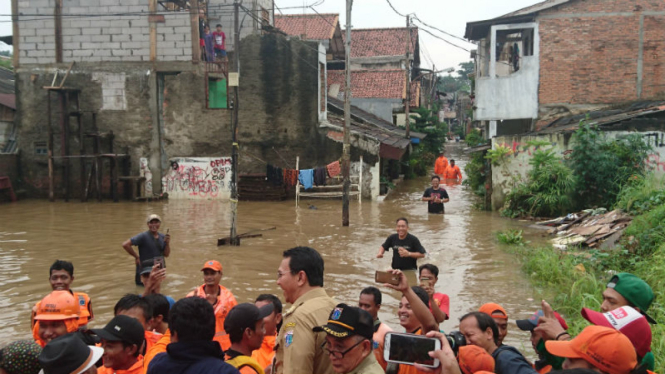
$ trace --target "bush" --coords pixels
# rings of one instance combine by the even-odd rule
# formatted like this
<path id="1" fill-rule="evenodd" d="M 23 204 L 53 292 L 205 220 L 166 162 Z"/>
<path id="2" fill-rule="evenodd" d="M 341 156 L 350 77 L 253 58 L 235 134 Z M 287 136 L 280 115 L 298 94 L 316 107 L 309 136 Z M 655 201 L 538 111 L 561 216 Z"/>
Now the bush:
<path id="1" fill-rule="evenodd" d="M 653 174 L 649 174 L 646 178 L 636 178 L 631 182 L 627 183 L 620 192 L 618 198 L 615 208 L 621 209 L 631 214 L 635 215 L 643 213 L 665 203 L 665 179 L 661 177 L 657 177 Z"/>
<path id="2" fill-rule="evenodd" d="M 531 216 L 557 216 L 567 213 L 572 205 L 572 194 L 575 180 L 571 170 L 565 166 L 552 150 L 536 150 L 530 162 L 532 168 L 527 174 L 527 182 L 519 185 L 508 194 L 506 206 L 502 211 L 502 215 L 510 217 Z"/>
<path id="3" fill-rule="evenodd" d="M 525 244 L 524 239 L 522 235 L 523 231 L 521 230 L 509 230 L 505 231 L 497 232 L 497 237 L 498 241 L 502 244 L 511 245 L 521 245 Z"/>
<path id="4" fill-rule="evenodd" d="M 464 168 L 466 176 L 462 184 L 468 185 L 475 194 L 479 196 L 485 196 L 486 190 L 485 186 L 486 184 L 486 180 L 489 170 L 489 162 L 485 159 L 484 152 L 472 152 L 471 158 Z"/>

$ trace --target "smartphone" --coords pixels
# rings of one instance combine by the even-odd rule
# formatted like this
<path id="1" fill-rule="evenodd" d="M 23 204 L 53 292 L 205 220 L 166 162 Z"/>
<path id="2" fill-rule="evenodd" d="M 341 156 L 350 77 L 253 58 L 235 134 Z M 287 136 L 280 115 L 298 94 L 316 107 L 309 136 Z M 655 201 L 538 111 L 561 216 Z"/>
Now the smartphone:
<path id="1" fill-rule="evenodd" d="M 166 233 L 168 235 L 170 230 L 171 229 L 167 228 Z"/>
<path id="2" fill-rule="evenodd" d="M 375 274 L 375 282 L 384 284 L 386 283 L 394 285 L 398 285 L 399 283 L 399 277 L 393 274 L 387 272 L 381 271 L 376 271 Z"/>
<path id="3" fill-rule="evenodd" d="M 439 339 L 435 338 L 430 338 L 425 336 L 412 334 L 390 332 L 385 335 L 383 358 L 388 362 L 410 365 L 419 364 L 429 368 L 437 368 L 440 364 L 439 360 L 429 356 L 429 352 L 441 349 L 441 343 Z"/>
<path id="4" fill-rule="evenodd" d="M 157 266 L 158 264 L 160 269 L 166 268 L 165 267 L 165 261 L 163 256 L 159 256 L 154 258 L 154 262 Z"/>

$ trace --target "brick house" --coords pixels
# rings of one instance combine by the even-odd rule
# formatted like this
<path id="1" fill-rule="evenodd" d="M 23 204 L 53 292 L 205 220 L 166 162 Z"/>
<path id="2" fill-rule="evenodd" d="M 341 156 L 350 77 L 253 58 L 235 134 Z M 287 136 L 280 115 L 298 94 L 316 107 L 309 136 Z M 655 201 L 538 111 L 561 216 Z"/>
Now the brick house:
<path id="1" fill-rule="evenodd" d="M 345 57 L 345 50 L 343 37 L 339 22 L 339 14 L 318 14 L 275 15 L 275 27 L 291 37 L 299 37 L 304 40 L 320 42 L 326 49 L 326 61 L 343 61 Z"/>
<path id="2" fill-rule="evenodd" d="M 256 161 L 275 159 L 275 149 L 286 159 L 293 160 L 299 155 L 308 155 L 301 167 L 319 166 L 342 151 L 334 143 L 330 149 L 324 134 L 319 134 L 319 123 L 326 113 L 326 106 L 320 95 L 325 92 L 325 50 L 317 43 L 288 39 L 271 31 L 273 23 L 273 0 L 248 0 L 240 5 L 240 50 L 233 51 L 234 0 L 183 1 L 131 0 L 69 0 L 65 2 L 45 0 L 12 0 L 12 12 L 17 21 L 13 25 L 13 39 L 16 73 L 16 120 L 23 186 L 30 196 L 44 196 L 49 192 L 49 170 L 53 169 L 56 197 L 67 195 L 75 199 L 82 195 L 86 179 L 90 183 L 95 154 L 106 154 L 99 167 L 101 188 L 105 196 L 111 187 L 119 184 L 117 175 L 132 177 L 144 176 L 153 193 L 163 193 L 164 179 L 173 168 L 172 159 L 200 157 L 218 158 L 231 155 L 231 78 L 224 62 L 201 62 L 199 39 L 200 18 L 211 25 L 222 23 L 231 62 L 235 52 L 239 53 L 239 142 L 243 150 L 239 159 L 240 171 L 247 173 L 265 172 L 265 164 Z M 186 184 L 188 195 L 204 196 L 200 187 L 214 185 L 220 198 L 228 197 L 228 186 L 212 180 Z M 107 172 L 112 164 L 123 165 L 114 177 Z M 53 158 L 43 152 L 45 144 L 52 148 Z M 94 138 L 101 138 L 101 149 L 95 150 Z M 66 75 L 64 86 L 58 87 Z"/>
<path id="3" fill-rule="evenodd" d="M 402 69 L 406 69 L 405 63 L 406 57 L 407 35 L 411 35 L 408 43 L 414 79 L 419 74 L 420 60 L 420 47 L 417 27 L 410 27 L 408 31 L 406 27 L 401 28 L 389 28 L 351 29 L 351 68 L 355 70 L 372 70 L 383 69 L 387 70 Z"/>
<path id="4" fill-rule="evenodd" d="M 665 98 L 665 61 L 662 56 L 665 50 L 665 2 L 644 0 L 547 0 L 494 19 L 467 23 L 465 37 L 480 44 L 474 54 L 476 62 L 476 79 L 474 111 L 474 120 L 483 121 L 490 137 L 522 133 L 537 129 L 559 117 L 578 114 L 614 105 L 646 100 L 655 100 Z"/>

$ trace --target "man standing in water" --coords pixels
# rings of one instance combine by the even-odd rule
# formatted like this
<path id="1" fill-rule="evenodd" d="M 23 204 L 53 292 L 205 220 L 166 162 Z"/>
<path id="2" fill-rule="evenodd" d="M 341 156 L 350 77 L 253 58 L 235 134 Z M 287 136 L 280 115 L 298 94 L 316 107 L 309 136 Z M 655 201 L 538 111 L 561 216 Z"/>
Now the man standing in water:
<path id="1" fill-rule="evenodd" d="M 389 236 L 381 246 L 376 257 L 383 258 L 385 251 L 393 249 L 393 256 L 391 265 L 392 269 L 401 270 L 417 270 L 417 259 L 425 257 L 426 251 L 417 237 L 408 233 L 408 220 L 405 218 L 398 218 L 396 221 L 396 229 L 397 233 Z"/>
<path id="2" fill-rule="evenodd" d="M 141 262 L 153 259 L 160 256 L 167 257 L 170 255 L 170 237 L 169 233 L 163 234 L 159 233 L 159 229 L 161 224 L 161 219 L 157 214 L 153 214 L 148 217 L 147 221 L 148 231 L 143 232 L 125 241 L 122 245 L 126 252 L 130 254 L 135 259 L 136 267 L 135 283 L 140 286 L 143 285 L 140 278 Z M 132 246 L 137 246 L 139 253 L 138 256 Z"/>
<path id="3" fill-rule="evenodd" d="M 448 159 L 444 156 L 444 152 L 442 148 L 439 154 L 439 156 L 435 161 L 434 169 L 434 173 L 439 176 L 442 177 L 448 167 Z"/>
<path id="4" fill-rule="evenodd" d="M 422 200 L 428 202 L 428 213 L 437 214 L 443 214 L 445 211 L 444 207 L 444 203 L 449 202 L 449 196 L 447 192 L 444 188 L 440 186 L 440 177 L 436 175 L 431 178 L 431 187 L 426 189 L 423 195 Z"/>

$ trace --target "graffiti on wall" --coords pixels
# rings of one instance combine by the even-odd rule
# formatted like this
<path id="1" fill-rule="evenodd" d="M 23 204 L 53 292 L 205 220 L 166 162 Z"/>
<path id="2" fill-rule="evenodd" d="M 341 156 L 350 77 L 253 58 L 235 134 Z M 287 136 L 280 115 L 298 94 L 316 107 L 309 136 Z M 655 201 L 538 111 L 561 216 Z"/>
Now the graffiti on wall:
<path id="1" fill-rule="evenodd" d="M 149 170 L 148 162 L 147 158 L 140 158 L 140 176 L 145 177 L 146 179 L 144 189 L 144 196 L 148 197 L 153 196 L 152 175 L 150 168 Z"/>
<path id="2" fill-rule="evenodd" d="M 226 199 L 230 198 L 231 185 L 231 157 L 200 157 L 198 158 L 173 158 L 169 160 L 170 166 L 166 175 L 162 180 L 162 188 L 164 192 L 168 193 L 170 199 Z"/>

